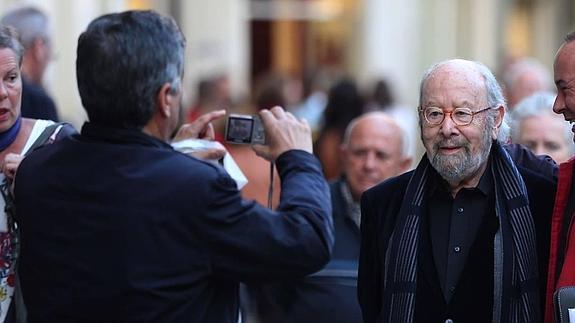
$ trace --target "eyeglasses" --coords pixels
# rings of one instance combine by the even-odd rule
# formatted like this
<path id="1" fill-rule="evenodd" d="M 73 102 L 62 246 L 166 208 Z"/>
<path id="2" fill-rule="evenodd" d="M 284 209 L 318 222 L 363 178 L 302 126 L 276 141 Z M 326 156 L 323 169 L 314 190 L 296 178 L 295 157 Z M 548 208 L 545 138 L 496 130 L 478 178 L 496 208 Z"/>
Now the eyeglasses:
<path id="1" fill-rule="evenodd" d="M 449 112 L 444 112 L 441 108 L 437 107 L 428 107 L 424 108 L 420 108 L 419 111 L 423 113 L 425 119 L 430 126 L 437 126 L 443 123 L 446 115 L 449 114 L 452 120 L 456 125 L 460 126 L 464 126 L 468 125 L 472 122 L 475 115 L 493 108 L 494 107 L 488 107 L 477 111 L 473 111 L 468 108 L 457 108 Z"/>

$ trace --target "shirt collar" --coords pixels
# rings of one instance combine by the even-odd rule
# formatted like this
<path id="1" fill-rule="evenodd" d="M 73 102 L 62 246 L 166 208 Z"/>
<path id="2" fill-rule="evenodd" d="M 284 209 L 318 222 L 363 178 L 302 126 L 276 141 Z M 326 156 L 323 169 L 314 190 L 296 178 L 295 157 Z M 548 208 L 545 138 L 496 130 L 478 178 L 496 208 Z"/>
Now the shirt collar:
<path id="1" fill-rule="evenodd" d="M 346 214 L 357 226 L 359 229 L 361 222 L 361 212 L 360 203 L 354 200 L 351 193 L 346 177 L 342 176 L 340 181 L 339 188 L 343 197 L 346 208 Z"/>

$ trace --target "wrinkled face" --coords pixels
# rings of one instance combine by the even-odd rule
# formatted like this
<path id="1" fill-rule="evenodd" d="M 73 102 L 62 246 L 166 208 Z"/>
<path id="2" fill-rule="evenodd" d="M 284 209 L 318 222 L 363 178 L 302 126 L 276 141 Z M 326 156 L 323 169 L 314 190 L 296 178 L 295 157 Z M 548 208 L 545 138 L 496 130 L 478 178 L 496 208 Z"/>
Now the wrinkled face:
<path id="1" fill-rule="evenodd" d="M 554 77 L 557 90 L 557 95 L 553 109 L 557 114 L 563 114 L 565 120 L 574 123 L 575 121 L 575 41 L 572 41 L 563 45 L 556 54 L 554 65 Z"/>
<path id="2" fill-rule="evenodd" d="M 554 159 L 558 164 L 566 161 L 571 157 L 572 146 L 575 145 L 570 141 L 566 141 L 564 120 L 556 115 L 548 114 L 544 114 L 534 117 L 529 117 L 522 120 L 519 126 L 519 136 L 518 143 L 527 147 L 538 155 L 548 155 Z"/>
<path id="3" fill-rule="evenodd" d="M 496 111 L 488 109 L 487 111 L 476 114 L 470 124 L 463 126 L 456 125 L 447 113 L 441 125 L 429 126 L 420 112 L 421 135 L 429 159 L 432 165 L 441 176 L 450 183 L 458 183 L 480 177 L 487 161 L 491 146 L 491 141 L 497 137 L 497 131 L 488 115 Z M 457 108 L 467 108 L 473 111 L 478 111 L 487 107 L 486 87 L 482 76 L 470 66 L 463 64 L 456 64 L 452 63 L 439 67 L 428 79 L 423 90 L 422 103 L 422 108 L 431 107 L 440 107 L 444 112 L 450 112 Z"/>
<path id="4" fill-rule="evenodd" d="M 360 120 L 353 129 L 350 138 L 348 145 L 342 145 L 342 157 L 344 169 L 351 192 L 355 200 L 359 200 L 362 193 L 373 186 L 386 179 L 399 174 L 407 170 L 410 165 L 411 160 L 402 155 L 402 143 L 401 132 L 397 125 L 384 121 L 379 118 L 373 118 Z"/>
<path id="5" fill-rule="evenodd" d="M 20 70 L 17 57 L 13 50 L 8 48 L 0 49 L 0 133 L 9 129 L 16 121 L 20 113 L 21 104 L 22 84 Z"/>

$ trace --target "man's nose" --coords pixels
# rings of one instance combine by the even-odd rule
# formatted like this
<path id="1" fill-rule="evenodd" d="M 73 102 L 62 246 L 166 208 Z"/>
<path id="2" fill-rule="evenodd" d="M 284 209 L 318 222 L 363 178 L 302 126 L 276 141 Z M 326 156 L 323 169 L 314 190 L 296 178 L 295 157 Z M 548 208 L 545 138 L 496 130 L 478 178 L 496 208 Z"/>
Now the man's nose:
<path id="1" fill-rule="evenodd" d="M 555 99 L 553 107 L 553 111 L 558 114 L 562 114 L 566 107 L 565 106 L 565 102 L 564 97 L 562 94 L 558 94 Z"/>
<path id="2" fill-rule="evenodd" d="M 376 166 L 377 162 L 377 160 L 376 156 L 374 152 L 368 152 L 365 158 L 364 164 L 364 168 L 366 169 L 372 169 Z"/>
<path id="3" fill-rule="evenodd" d="M 548 155 L 548 154 L 547 150 L 546 152 L 542 144 L 537 144 L 536 147 L 533 148 L 533 152 L 537 155 Z"/>
<path id="4" fill-rule="evenodd" d="M 443 135 L 445 137 L 449 137 L 456 131 L 457 127 L 457 126 L 453 121 L 451 117 L 451 114 L 446 114 L 444 119 L 441 125 L 440 126 L 440 131 Z"/>

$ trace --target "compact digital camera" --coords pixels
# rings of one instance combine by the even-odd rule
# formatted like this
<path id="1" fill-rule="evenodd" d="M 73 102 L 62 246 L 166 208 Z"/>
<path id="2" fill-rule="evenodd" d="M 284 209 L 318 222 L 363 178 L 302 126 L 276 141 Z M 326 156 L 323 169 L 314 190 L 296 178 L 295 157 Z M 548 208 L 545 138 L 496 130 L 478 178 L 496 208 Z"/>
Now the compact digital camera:
<path id="1" fill-rule="evenodd" d="M 265 144 L 265 131 L 259 115 L 248 115 L 230 114 L 226 123 L 225 140 L 230 143 L 245 144 Z"/>

